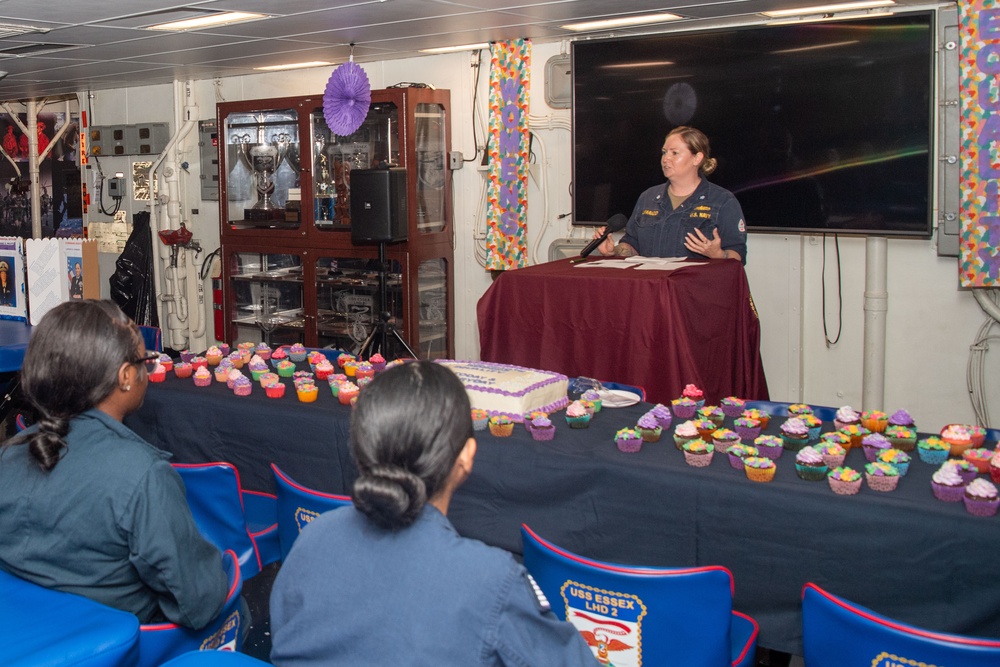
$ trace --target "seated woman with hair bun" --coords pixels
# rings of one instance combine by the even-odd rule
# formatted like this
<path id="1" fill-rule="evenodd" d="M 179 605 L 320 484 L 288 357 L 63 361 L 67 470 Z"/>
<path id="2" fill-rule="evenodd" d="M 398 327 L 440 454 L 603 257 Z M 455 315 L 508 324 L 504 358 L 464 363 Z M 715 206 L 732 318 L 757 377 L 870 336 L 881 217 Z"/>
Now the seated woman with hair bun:
<path id="1" fill-rule="evenodd" d="M 80 300 L 63 303 L 49 311 L 35 328 L 24 357 L 21 379 L 23 395 L 36 416 L 36 423 L 0 447 L 0 569 L 39 585 L 76 594 L 136 615 L 142 623 L 169 621 L 200 630 L 218 615 L 227 597 L 228 583 L 220 552 L 200 535 L 189 510 L 182 481 L 167 459 L 170 455 L 153 447 L 121 423 L 124 417 L 141 406 L 147 385 L 147 369 L 160 355 L 147 354 L 138 327 L 111 301 Z"/>
<path id="2" fill-rule="evenodd" d="M 353 413 L 350 437 L 352 455 L 360 472 L 353 489 L 354 506 L 324 513 L 303 530 L 276 577 L 271 596 L 272 662 L 280 667 L 320 665 L 547 665 L 596 665 L 592 652 L 574 626 L 558 620 L 534 594 L 526 571 L 508 552 L 459 536 L 446 517 L 451 496 L 470 474 L 476 450 L 468 397 L 460 380 L 446 367 L 430 362 L 410 362 L 384 372 L 362 391 Z"/>

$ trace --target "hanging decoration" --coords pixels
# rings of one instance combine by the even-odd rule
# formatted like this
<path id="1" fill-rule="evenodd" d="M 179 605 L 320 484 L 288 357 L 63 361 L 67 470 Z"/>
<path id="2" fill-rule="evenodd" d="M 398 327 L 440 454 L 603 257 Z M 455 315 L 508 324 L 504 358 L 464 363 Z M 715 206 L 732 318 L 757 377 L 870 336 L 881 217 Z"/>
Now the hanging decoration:
<path id="1" fill-rule="evenodd" d="M 961 183 L 960 206 L 961 241 L 960 246 L 960 282 L 963 287 L 1000 287 L 1000 78 L 1000 9 L 995 8 L 993 0 L 963 0 L 959 4 L 960 12 Z"/>
<path id="2" fill-rule="evenodd" d="M 528 101 L 529 86 L 530 42 L 522 39 L 491 44 L 490 97 L 490 111 L 488 144 L 489 158 L 487 202 L 487 270 L 503 270 L 521 268 L 527 265 L 527 184 L 529 160 Z"/>
<path id="3" fill-rule="evenodd" d="M 362 124 L 368 113 L 371 101 L 371 87 L 366 72 L 353 61 L 353 44 L 351 44 L 352 52 L 349 61 L 344 63 L 334 70 L 327 83 L 323 98 L 323 109 L 326 122 L 331 131 L 340 136 L 348 136 L 354 133 Z"/>

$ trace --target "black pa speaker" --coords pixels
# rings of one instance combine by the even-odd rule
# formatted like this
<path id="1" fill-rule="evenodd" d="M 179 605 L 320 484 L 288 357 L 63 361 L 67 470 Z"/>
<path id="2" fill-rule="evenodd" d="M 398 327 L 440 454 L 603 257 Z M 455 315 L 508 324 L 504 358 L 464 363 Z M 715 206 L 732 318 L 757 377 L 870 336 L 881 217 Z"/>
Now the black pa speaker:
<path id="1" fill-rule="evenodd" d="M 407 237 L 407 197 L 406 170 L 401 168 L 389 169 L 358 169 L 350 171 L 350 191 L 351 237 L 353 243 L 406 241 Z"/>

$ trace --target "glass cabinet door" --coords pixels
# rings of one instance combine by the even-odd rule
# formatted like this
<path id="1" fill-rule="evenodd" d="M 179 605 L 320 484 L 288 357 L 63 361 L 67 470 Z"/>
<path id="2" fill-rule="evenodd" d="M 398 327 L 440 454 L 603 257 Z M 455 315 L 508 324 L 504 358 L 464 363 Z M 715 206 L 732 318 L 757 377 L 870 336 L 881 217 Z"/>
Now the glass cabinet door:
<path id="1" fill-rule="evenodd" d="M 301 218 L 298 211 L 300 162 L 300 151 L 297 120 L 299 114 L 293 109 L 279 109 L 248 113 L 231 113 L 224 120 L 228 221 L 232 229 L 267 228 L 295 229 L 299 227 Z"/>
<path id="2" fill-rule="evenodd" d="M 442 105 L 423 103 L 416 105 L 415 113 L 416 191 L 417 200 L 416 205 L 417 227 L 420 233 L 439 232 L 445 230 L 445 204 L 447 169 L 446 171 L 445 111 Z"/>
<path id="3" fill-rule="evenodd" d="M 313 159 L 313 211 L 315 227 L 327 230 L 350 228 L 350 170 L 400 166 L 400 150 L 399 115 L 397 107 L 393 102 L 372 103 L 367 117 L 357 131 L 348 136 L 335 135 L 327 126 L 322 109 L 314 111 L 310 122 Z"/>
<path id="4" fill-rule="evenodd" d="M 230 309 L 229 316 L 233 338 L 231 345 L 246 341 L 265 342 L 272 346 L 304 342 L 303 303 L 303 279 L 301 257 L 297 254 L 269 254 L 250 252 L 241 252 L 230 255 Z"/>
<path id="5" fill-rule="evenodd" d="M 321 257 L 316 262 L 317 286 L 317 329 L 319 346 L 333 348 L 355 354 L 375 331 L 375 327 L 383 310 L 389 313 L 398 328 L 402 328 L 402 275 L 400 262 L 393 260 L 388 262 L 389 269 L 385 276 L 386 286 L 386 303 L 384 307 L 380 302 L 378 259 Z M 394 340 L 390 342 L 388 351 L 379 349 L 380 340 L 375 340 L 373 351 L 378 351 L 389 360 L 405 355 Z"/>
<path id="6" fill-rule="evenodd" d="M 448 328 L 447 274 L 448 266 L 444 258 L 426 260 L 420 263 L 417 275 L 419 298 L 419 347 L 418 354 L 425 359 L 434 359 L 446 357 L 448 350 L 447 340 Z"/>

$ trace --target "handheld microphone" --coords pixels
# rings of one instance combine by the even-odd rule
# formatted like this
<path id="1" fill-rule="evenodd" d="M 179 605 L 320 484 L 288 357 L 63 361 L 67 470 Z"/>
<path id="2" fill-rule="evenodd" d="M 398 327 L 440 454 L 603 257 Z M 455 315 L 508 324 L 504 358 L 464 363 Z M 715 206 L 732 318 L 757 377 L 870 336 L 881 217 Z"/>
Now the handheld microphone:
<path id="1" fill-rule="evenodd" d="M 580 257 L 584 258 L 591 254 L 610 234 L 620 231 L 626 227 L 628 219 L 625 215 L 618 213 L 611 217 L 606 224 L 605 230 L 599 237 L 592 240 L 580 253 Z"/>

